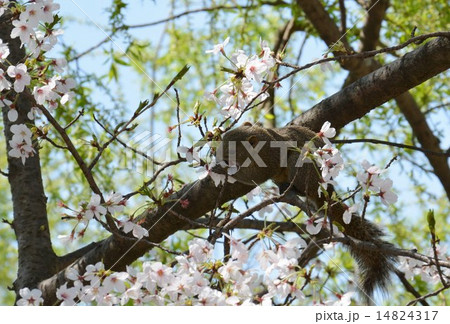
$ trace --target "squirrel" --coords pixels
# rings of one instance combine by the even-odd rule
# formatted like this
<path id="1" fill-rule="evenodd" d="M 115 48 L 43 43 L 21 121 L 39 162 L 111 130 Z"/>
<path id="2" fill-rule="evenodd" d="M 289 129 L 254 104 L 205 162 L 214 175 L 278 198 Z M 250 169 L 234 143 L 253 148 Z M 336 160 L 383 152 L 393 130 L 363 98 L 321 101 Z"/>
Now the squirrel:
<path id="1" fill-rule="evenodd" d="M 229 174 L 238 182 L 255 186 L 272 179 L 279 188 L 281 193 L 288 189 L 297 196 L 304 196 L 308 202 L 312 202 L 317 209 L 326 203 L 325 195 L 318 193 L 320 177 L 313 163 L 299 163 L 302 159 L 300 151 L 306 143 L 313 142 L 316 147 L 321 147 L 325 143 L 311 130 L 304 127 L 292 125 L 281 128 L 269 129 L 248 122 L 225 133 L 222 140 L 216 151 L 216 161 L 219 163 L 223 161 L 229 165 L 234 165 L 239 169 L 233 174 Z M 373 293 L 376 288 L 386 289 L 389 282 L 391 272 L 395 269 L 396 258 L 380 251 L 368 250 L 354 244 L 349 244 L 348 249 L 358 265 L 359 286 L 365 303 L 371 304 Z M 350 224 L 343 222 L 343 214 L 348 207 L 342 202 L 328 204 L 327 216 L 334 223 L 338 223 L 344 234 L 360 241 L 372 243 L 380 247 L 388 247 L 393 245 L 380 239 L 385 234 L 374 224 L 353 213 Z M 281 143 L 290 143 L 286 145 L 294 145 L 299 149 L 284 149 L 284 155 Z M 327 191 L 330 197 L 334 190 L 332 186 Z M 221 169 L 222 173 L 227 171 Z"/>

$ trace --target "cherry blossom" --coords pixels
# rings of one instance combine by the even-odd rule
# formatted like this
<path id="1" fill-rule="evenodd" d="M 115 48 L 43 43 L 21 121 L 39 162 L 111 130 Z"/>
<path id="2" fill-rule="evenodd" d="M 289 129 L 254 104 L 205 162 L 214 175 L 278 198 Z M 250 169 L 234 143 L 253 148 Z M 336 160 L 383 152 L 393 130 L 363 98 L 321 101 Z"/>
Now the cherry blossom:
<path id="1" fill-rule="evenodd" d="M 120 227 L 122 227 L 123 232 L 126 233 L 132 232 L 133 236 L 141 240 L 144 236 L 148 236 L 148 231 L 144 228 L 138 224 L 137 224 L 132 221 L 128 220 L 124 222 L 120 222 Z"/>
<path id="2" fill-rule="evenodd" d="M 87 220 L 91 220 L 94 216 L 98 218 L 106 214 L 107 210 L 104 206 L 101 205 L 101 199 L 100 195 L 96 194 L 92 194 L 92 195 L 91 199 L 86 208 L 85 214 L 84 215 Z"/>
<path id="3" fill-rule="evenodd" d="M 42 115 L 42 111 L 39 108 L 35 107 L 31 107 L 30 111 L 28 112 L 27 116 L 30 120 L 34 120 L 36 116 L 40 115 L 41 113 Z"/>
<path id="4" fill-rule="evenodd" d="M 217 54 L 221 53 L 225 55 L 224 48 L 228 43 L 230 39 L 228 36 L 224 41 L 223 43 L 220 43 L 216 45 L 215 44 L 212 50 L 206 50 L 205 53 L 208 53 Z"/>
<path id="5" fill-rule="evenodd" d="M 44 301 L 42 297 L 42 292 L 38 289 L 32 289 L 30 292 L 30 288 L 21 288 L 19 292 L 21 299 L 18 300 L 17 303 L 18 306 L 37 306 L 41 305 Z"/>
<path id="6" fill-rule="evenodd" d="M 7 116 L 9 121 L 14 122 L 18 119 L 18 113 L 16 109 L 10 109 L 8 112 Z"/>
<path id="7" fill-rule="evenodd" d="M 329 138 L 331 138 L 335 136 L 336 135 L 336 131 L 334 127 L 333 129 L 330 122 L 326 121 L 322 126 L 320 132 L 317 134 L 319 138 L 320 138 L 327 144 L 331 146 L 331 141 L 330 143 Z"/>
<path id="8" fill-rule="evenodd" d="M 349 224 L 351 221 L 352 215 L 353 213 L 357 213 L 359 208 L 359 204 L 355 204 L 350 207 L 347 207 L 345 210 L 343 214 L 343 220 L 345 224 Z"/>
<path id="9" fill-rule="evenodd" d="M 5 11 L 8 7 L 10 3 L 10 1 L 8 0 L 0 0 L 0 16 L 2 16 L 3 15 Z"/>
<path id="10" fill-rule="evenodd" d="M 313 235 L 317 235 L 321 230 L 323 225 L 323 220 L 319 220 L 312 217 L 308 219 L 306 223 L 306 230 L 309 234 Z"/>
<path id="11" fill-rule="evenodd" d="M 390 179 L 386 179 L 382 180 L 379 180 L 376 182 L 378 186 L 380 191 L 378 195 L 380 196 L 382 202 L 387 206 L 394 203 L 398 201 L 398 196 L 391 190 L 393 183 L 394 182 Z"/>
<path id="12" fill-rule="evenodd" d="M 9 48 L 5 42 L 4 44 L 1 38 L 0 41 L 0 62 L 2 62 L 9 56 L 10 52 Z M 1 11 L 1 7 L 0 9 Z"/>
<path id="13" fill-rule="evenodd" d="M 12 29 L 11 34 L 11 38 L 15 38 L 19 37 L 21 41 L 22 45 L 27 44 L 29 43 L 32 38 L 35 34 L 35 32 L 31 26 L 26 21 L 22 20 L 15 20 L 11 23 L 16 27 Z"/>
<path id="14" fill-rule="evenodd" d="M 10 127 L 10 130 L 13 134 L 12 141 L 20 143 L 24 141 L 29 145 L 33 144 L 32 143 L 31 140 L 32 134 L 31 130 L 24 124 L 15 124 Z"/>
<path id="15" fill-rule="evenodd" d="M 0 92 L 6 89 L 7 90 L 9 90 L 11 85 L 11 83 L 6 79 L 4 74 L 4 70 L 0 68 Z M 5 100 L 4 98 L 3 100 Z"/>
<path id="16" fill-rule="evenodd" d="M 177 148 L 177 152 L 183 155 L 185 155 L 186 160 L 190 163 L 192 163 L 195 159 L 195 161 L 200 162 L 200 159 L 198 149 L 197 149 L 193 147 L 189 148 L 184 146 L 181 146 Z"/>
<path id="17" fill-rule="evenodd" d="M 44 0 L 43 2 L 43 6 L 42 10 L 43 10 L 42 22 L 46 23 L 50 23 L 53 22 L 53 11 L 60 9 L 60 5 L 58 3 L 54 3 L 53 0 Z"/>
<path id="18" fill-rule="evenodd" d="M 107 197 L 105 202 L 104 205 L 107 209 L 109 213 L 114 214 L 123 211 L 126 202 L 123 197 L 120 193 L 111 192 Z"/>
<path id="19" fill-rule="evenodd" d="M 40 20 L 43 20 L 43 15 L 44 13 L 42 9 L 41 5 L 40 5 L 36 3 L 32 3 L 27 6 L 26 5 L 25 11 L 21 13 L 19 17 L 21 22 L 22 21 L 26 21 L 28 25 L 30 28 L 34 28 L 38 26 Z"/>
<path id="20" fill-rule="evenodd" d="M 27 68 L 25 64 L 21 63 L 20 63 L 16 66 L 9 66 L 7 70 L 7 74 L 11 77 L 15 78 L 14 86 L 14 90 L 18 93 L 22 92 L 26 86 L 30 84 L 31 78 L 27 72 Z"/>
<path id="21" fill-rule="evenodd" d="M 73 300 L 77 297 L 78 293 L 78 288 L 75 287 L 67 288 L 67 283 L 64 284 L 64 285 L 56 289 L 56 297 L 60 300 L 62 300 L 61 306 L 72 306 L 76 304 L 75 300 Z"/>

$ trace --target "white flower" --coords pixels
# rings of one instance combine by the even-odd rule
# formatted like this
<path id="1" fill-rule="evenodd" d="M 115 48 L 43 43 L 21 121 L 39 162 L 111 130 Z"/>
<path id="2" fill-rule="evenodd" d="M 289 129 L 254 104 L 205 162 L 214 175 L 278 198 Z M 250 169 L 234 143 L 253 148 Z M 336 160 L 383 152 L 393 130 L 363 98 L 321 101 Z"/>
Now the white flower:
<path id="1" fill-rule="evenodd" d="M 198 177 L 200 180 L 205 178 L 209 175 L 214 182 L 215 186 L 217 186 L 221 184 L 221 183 L 225 183 L 226 175 L 213 172 L 212 169 L 215 165 L 215 163 L 211 163 L 210 165 L 206 164 L 203 166 L 199 167 L 196 171 L 198 173 Z"/>
<path id="2" fill-rule="evenodd" d="M 34 87 L 33 92 L 34 97 L 37 103 L 41 105 L 45 103 L 46 102 L 44 101 L 57 99 L 59 96 L 53 91 L 52 90 L 55 86 L 55 82 L 50 82 L 50 83 L 44 86 L 40 87 Z"/>
<path id="3" fill-rule="evenodd" d="M 349 306 L 351 303 L 351 299 L 355 292 L 351 291 L 349 292 L 348 292 L 343 295 L 336 295 L 338 299 L 337 301 L 329 301 L 325 302 L 326 305 L 331 306 Z"/>
<path id="4" fill-rule="evenodd" d="M 201 263 L 205 262 L 212 257 L 213 250 L 214 246 L 206 240 L 197 238 L 193 240 L 192 240 L 189 245 L 189 256 L 197 263 Z"/>
<path id="5" fill-rule="evenodd" d="M 21 63 L 16 66 L 9 66 L 7 70 L 7 74 L 11 77 L 15 78 L 14 86 L 14 90 L 19 93 L 23 91 L 25 86 L 30 84 L 31 78 L 27 72 L 27 68 L 25 64 Z"/>
<path id="6" fill-rule="evenodd" d="M 0 92 L 4 90 L 4 89 L 9 90 L 11 85 L 11 83 L 6 79 L 4 74 L 4 70 L 0 68 Z M 5 101 L 5 99 L 1 99 L 3 100 L 0 100 L 0 105 L 4 105 L 3 104 L 1 101 Z"/>
<path id="7" fill-rule="evenodd" d="M 8 8 L 9 4 L 10 1 L 8 0 L 0 0 L 0 16 L 2 16 L 7 8 Z"/>
<path id="8" fill-rule="evenodd" d="M 123 228 L 123 232 L 126 233 L 132 232 L 133 236 L 141 240 L 144 236 L 148 236 L 148 230 L 130 220 L 125 220 L 127 221 L 120 221 L 118 226 Z"/>
<path id="9" fill-rule="evenodd" d="M 104 205 L 111 214 L 115 214 L 117 212 L 121 212 L 124 208 L 124 206 L 126 203 L 123 198 L 123 196 L 119 193 L 117 193 L 111 192 L 107 198 L 106 199 L 106 203 L 105 201 Z"/>
<path id="10" fill-rule="evenodd" d="M 346 208 L 343 214 L 343 220 L 345 224 L 349 224 L 351 221 L 352 215 L 353 213 L 357 213 L 359 208 L 359 204 L 355 204 L 355 205 Z"/>
<path id="11" fill-rule="evenodd" d="M 323 221 L 321 220 L 316 220 L 312 217 L 308 219 L 306 225 L 306 230 L 309 234 L 314 235 L 318 234 L 322 228 L 323 225 Z"/>
<path id="12" fill-rule="evenodd" d="M 11 22 L 15 27 L 11 32 L 11 38 L 14 38 L 19 37 L 21 41 L 22 45 L 27 44 L 28 44 L 31 39 L 31 37 L 35 35 L 35 33 L 33 29 L 34 28 L 30 26 L 28 22 L 21 20 L 15 20 Z"/>
<path id="13" fill-rule="evenodd" d="M 383 203 L 387 206 L 394 203 L 398 201 L 398 196 L 391 190 L 393 183 L 394 182 L 390 179 L 383 179 L 385 180 L 380 180 L 376 181 L 376 183 L 379 187 L 380 190 L 379 195 Z"/>
<path id="14" fill-rule="evenodd" d="M 10 109 L 8 112 L 7 116 L 9 121 L 11 122 L 15 122 L 16 121 L 18 117 L 18 113 L 16 109 Z"/>
<path id="15" fill-rule="evenodd" d="M 32 133 L 30 129 L 24 124 L 15 124 L 10 127 L 10 129 L 13 134 L 12 141 L 19 143 L 21 143 L 25 140 L 26 144 L 31 145 L 32 143 L 31 139 L 32 135 Z"/>
<path id="16" fill-rule="evenodd" d="M 27 21 L 28 25 L 30 28 L 34 28 L 38 26 L 39 25 L 39 21 L 42 20 L 43 16 L 43 11 L 41 7 L 41 5 L 34 3 L 31 4 L 27 5 L 25 11 L 21 13 L 19 17 L 21 22 L 22 21 Z"/>
<path id="17" fill-rule="evenodd" d="M 155 281 L 159 287 L 164 287 L 168 285 L 173 279 L 173 277 L 172 273 L 173 269 L 164 265 L 160 262 L 153 262 L 150 266 L 151 271 L 150 274 L 150 279 Z"/>
<path id="18" fill-rule="evenodd" d="M 197 149 L 193 147 L 189 148 L 184 146 L 181 146 L 177 148 L 177 152 L 181 154 L 185 155 L 186 160 L 190 163 L 192 163 L 195 159 L 195 161 L 200 162 L 200 159 L 199 154 Z"/>
<path id="19" fill-rule="evenodd" d="M 224 53 L 224 48 L 228 43 L 230 38 L 228 36 L 223 43 L 220 43 L 216 45 L 215 44 L 212 50 L 206 50 L 205 53 L 214 53 L 212 54 Z"/>
<path id="20" fill-rule="evenodd" d="M 28 113 L 27 116 L 30 120 L 34 120 L 35 118 L 38 114 L 42 114 L 42 112 L 39 108 L 35 107 L 32 107 Z"/>
<path id="21" fill-rule="evenodd" d="M 116 272 L 106 277 L 102 283 L 105 288 L 109 291 L 113 291 L 113 290 L 118 292 L 121 293 L 125 292 L 126 288 L 125 283 L 129 276 L 126 272 Z"/>
<path id="22" fill-rule="evenodd" d="M 331 145 L 331 143 L 328 138 L 331 138 L 335 136 L 336 135 L 336 131 L 335 128 L 331 128 L 331 123 L 327 121 L 326 121 L 321 128 L 320 132 L 317 134 L 326 144 Z"/>
<path id="23" fill-rule="evenodd" d="M 2 62 L 9 56 L 10 52 L 9 48 L 6 43 L 4 44 L 1 38 L 0 40 L 0 62 Z M 1 7 L 0 9 L 1 11 Z"/>
<path id="24" fill-rule="evenodd" d="M 19 293 L 22 298 L 17 301 L 17 305 L 20 306 L 38 306 L 45 301 L 43 299 L 41 296 L 42 296 L 42 292 L 38 289 L 34 289 L 30 291 L 30 289 L 28 288 L 23 288 L 21 289 L 20 289 Z"/>
<path id="25" fill-rule="evenodd" d="M 93 218 L 94 216 L 98 218 L 106 214 L 107 210 L 104 206 L 101 205 L 101 199 L 100 195 L 94 193 L 91 197 L 90 201 L 86 208 L 85 214 L 84 214 L 86 219 L 89 220 Z"/>
<path id="26" fill-rule="evenodd" d="M 64 284 L 64 285 L 58 288 L 56 292 L 56 296 L 58 299 L 63 301 L 61 305 L 64 306 L 72 306 L 76 304 L 75 300 L 74 302 L 75 297 L 77 297 L 78 293 L 78 289 L 75 287 L 67 288 L 67 283 Z"/>
<path id="27" fill-rule="evenodd" d="M 13 103 L 11 101 L 2 96 L 0 96 L 0 108 L 5 107 L 5 106 L 7 107 L 11 107 L 9 106 Z M 0 75 L 1 77 L 1 73 Z"/>
<path id="28" fill-rule="evenodd" d="M 76 83 L 74 79 L 72 78 L 68 78 L 66 79 L 62 79 L 56 80 L 56 90 L 59 92 L 66 93 L 68 92 L 76 86 Z"/>
<path id="29" fill-rule="evenodd" d="M 53 0 L 44 0 L 43 5 L 44 3 L 43 10 L 43 15 L 41 20 L 45 23 L 52 23 L 54 18 L 53 17 L 53 11 L 58 10 L 60 7 L 61 6 L 57 3 L 53 3 Z"/>
<path id="30" fill-rule="evenodd" d="M 17 158 L 21 158 L 23 164 L 25 165 L 25 160 L 30 157 L 34 155 L 35 151 L 32 146 L 27 144 L 28 143 L 21 142 L 17 142 L 13 140 L 10 140 L 9 143 L 12 149 L 8 152 L 9 156 Z"/>
<path id="31" fill-rule="evenodd" d="M 246 245 L 240 241 L 233 238 L 227 234 L 223 234 L 230 240 L 230 247 L 232 248 L 232 252 L 231 257 L 236 260 L 242 263 L 244 263 L 247 261 L 249 253 L 248 249 Z"/>
<path id="32" fill-rule="evenodd" d="M 254 56 L 248 60 L 245 66 L 245 72 L 244 72 L 246 76 L 249 80 L 253 80 L 259 83 L 261 83 L 263 74 L 267 71 L 267 65 L 262 62 L 261 61 L 257 56 Z"/>
<path id="33" fill-rule="evenodd" d="M 98 262 L 94 265 L 91 264 L 86 267 L 86 270 L 83 276 L 84 277 L 86 281 L 100 280 L 99 274 L 104 271 L 104 265 L 102 261 Z"/>

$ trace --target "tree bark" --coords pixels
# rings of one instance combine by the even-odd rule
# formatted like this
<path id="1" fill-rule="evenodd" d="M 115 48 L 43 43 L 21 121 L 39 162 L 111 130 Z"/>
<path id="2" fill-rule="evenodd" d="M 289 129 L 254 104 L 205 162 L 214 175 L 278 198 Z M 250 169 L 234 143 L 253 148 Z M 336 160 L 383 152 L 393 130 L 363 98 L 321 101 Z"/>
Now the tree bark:
<path id="1" fill-rule="evenodd" d="M 57 258 L 52 248 L 46 209 L 47 198 L 45 195 L 42 180 L 39 153 L 35 145 L 36 154 L 26 160 L 25 166 L 20 159 L 7 156 L 8 168 L 8 178 L 11 188 L 14 219 L 12 223 L 18 244 L 18 274 L 13 286 L 17 296 L 20 289 L 24 287 L 35 288 L 39 282 L 55 273 Z M 26 117 L 31 107 L 31 103 L 24 95 L 20 95 L 15 106 L 20 117 L 13 123 L 8 120 L 7 114 L 10 108 L 6 106 L 2 108 L 6 146 L 6 153 L 11 149 L 9 142 L 13 135 L 10 130 L 12 124 L 35 124 Z M 20 42 L 18 38 L 14 39 L 9 38 L 12 28 L 9 14 L 5 13 L 0 19 L 0 39 L 10 47 L 9 61 L 16 66 L 25 56 L 24 48 L 20 48 Z"/>

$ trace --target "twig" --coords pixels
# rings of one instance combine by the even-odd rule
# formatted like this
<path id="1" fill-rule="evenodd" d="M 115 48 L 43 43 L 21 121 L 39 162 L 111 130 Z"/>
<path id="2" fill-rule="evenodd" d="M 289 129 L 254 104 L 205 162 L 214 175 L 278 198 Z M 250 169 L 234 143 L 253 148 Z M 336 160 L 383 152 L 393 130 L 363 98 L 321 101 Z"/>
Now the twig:
<path id="1" fill-rule="evenodd" d="M 153 159 L 153 158 L 149 156 L 145 153 L 134 148 L 128 145 L 118 137 L 114 139 L 125 148 L 130 150 L 135 153 L 135 154 L 140 155 L 149 160 L 153 163 L 157 165 L 161 165 L 162 163 Z M 114 137 L 114 133 L 111 131 L 104 125 L 93 115 L 94 119 L 101 128 L 110 135 Z"/>
<path id="2" fill-rule="evenodd" d="M 449 288 L 449 286 L 445 286 L 433 292 L 411 301 L 406 305 L 409 306 L 416 304 L 416 303 L 424 300 L 430 297 L 436 296 L 437 295 L 443 291 Z"/>
<path id="3" fill-rule="evenodd" d="M 406 278 L 404 274 L 404 273 L 397 269 L 395 269 L 394 272 L 402 283 L 407 291 L 411 293 L 415 298 L 421 298 L 421 296 L 409 282 Z M 429 304 L 424 300 L 420 300 L 420 303 L 424 306 L 429 306 Z"/>
<path id="4" fill-rule="evenodd" d="M 392 142 L 382 140 L 372 139 L 346 139 L 342 140 L 334 140 L 330 141 L 333 143 L 342 144 L 362 143 L 366 143 L 381 144 L 396 147 L 409 149 L 423 152 L 427 154 L 439 155 L 446 156 L 450 156 L 450 151 L 446 152 L 440 152 L 432 151 L 411 145 L 403 144 Z"/>
<path id="5" fill-rule="evenodd" d="M 64 127 L 64 130 L 66 130 L 72 126 L 75 122 L 77 122 L 80 117 L 84 115 L 84 109 L 83 107 L 80 111 L 79 109 L 78 115 L 70 122 Z"/>
<path id="6" fill-rule="evenodd" d="M 167 168 L 169 167 L 185 161 L 185 159 L 183 158 L 181 159 L 180 159 L 168 162 L 162 165 L 155 173 L 149 181 L 144 182 L 143 186 L 140 187 L 142 188 L 147 187 L 152 183 L 154 182 L 161 172 L 162 172 Z M 136 190 L 138 191 L 134 191 L 123 196 L 126 199 L 128 199 L 135 195 L 139 193 L 140 190 Z"/>
<path id="7" fill-rule="evenodd" d="M 358 58 L 366 58 L 375 56 L 381 53 L 385 53 L 395 51 L 404 48 L 410 44 L 418 41 L 422 41 L 429 38 L 438 37 L 450 37 L 450 32 L 437 32 L 414 37 L 403 43 L 402 44 L 382 49 L 347 55 L 343 55 L 335 57 L 330 57 L 318 60 L 315 61 L 302 66 L 298 66 L 283 62 L 279 61 L 277 63 L 283 66 L 293 68 L 293 70 L 285 75 L 273 81 L 263 81 L 264 83 L 269 84 L 274 84 L 278 83 L 287 78 L 301 71 L 309 68 L 313 66 L 327 62 L 334 61 L 344 60 Z"/>
<path id="8" fill-rule="evenodd" d="M 86 55 L 98 48 L 112 39 L 116 33 L 123 30 L 140 28 L 153 26 L 175 20 L 184 16 L 195 13 L 208 12 L 219 10 L 251 9 L 258 8 L 262 5 L 271 5 L 275 6 L 280 5 L 289 5 L 283 1 L 280 0 L 276 1 L 261 1 L 257 5 L 239 6 L 229 6 L 221 5 L 213 7 L 200 8 L 196 9 L 188 10 L 176 15 L 173 15 L 163 19 L 148 23 L 139 24 L 131 25 L 124 25 L 117 29 L 98 43 L 73 57 L 68 60 L 69 62 L 80 59 L 81 57 Z"/>
<path id="9" fill-rule="evenodd" d="M 180 101 L 178 92 L 176 88 L 174 88 L 174 89 L 176 96 L 177 107 L 176 108 L 176 114 L 178 126 L 178 135 L 177 148 L 180 147 L 182 134 L 181 132 L 181 128 L 180 111 Z M 177 151 L 178 160 L 179 159 L 181 159 L 181 156 L 179 152 Z"/>

